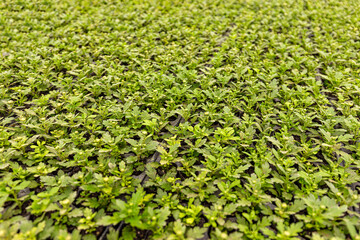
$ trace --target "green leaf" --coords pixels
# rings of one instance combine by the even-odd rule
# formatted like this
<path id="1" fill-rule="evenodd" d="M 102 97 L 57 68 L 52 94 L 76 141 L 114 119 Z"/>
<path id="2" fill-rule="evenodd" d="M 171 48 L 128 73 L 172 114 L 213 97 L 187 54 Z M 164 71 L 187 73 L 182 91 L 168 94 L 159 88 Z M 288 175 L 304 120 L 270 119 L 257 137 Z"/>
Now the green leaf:
<path id="1" fill-rule="evenodd" d="M 148 151 L 152 151 L 156 150 L 158 145 L 159 145 L 159 143 L 155 141 L 151 141 L 148 143 L 147 144 L 145 149 Z"/>
<path id="2" fill-rule="evenodd" d="M 121 220 L 122 219 L 118 219 L 113 216 L 105 216 L 103 217 L 95 223 L 98 225 L 103 226 L 113 225 L 118 224 Z"/>
<path id="3" fill-rule="evenodd" d="M 126 139 L 124 140 L 130 144 L 130 145 L 134 147 L 138 145 L 138 142 L 132 139 Z"/>
<path id="4" fill-rule="evenodd" d="M 207 228 L 194 227 L 194 228 L 189 229 L 186 234 L 187 238 L 190 239 L 199 239 L 203 238 L 206 232 L 207 232 Z"/>
<path id="5" fill-rule="evenodd" d="M 31 182 L 29 181 L 24 181 L 20 183 L 20 184 L 13 188 L 16 190 L 22 190 L 29 186 Z M 51 191 L 50 192 L 51 194 Z"/>
<path id="6" fill-rule="evenodd" d="M 117 199 L 115 200 L 114 200 L 112 205 L 113 209 L 120 211 L 125 211 L 127 208 L 126 203 L 124 201 Z"/>

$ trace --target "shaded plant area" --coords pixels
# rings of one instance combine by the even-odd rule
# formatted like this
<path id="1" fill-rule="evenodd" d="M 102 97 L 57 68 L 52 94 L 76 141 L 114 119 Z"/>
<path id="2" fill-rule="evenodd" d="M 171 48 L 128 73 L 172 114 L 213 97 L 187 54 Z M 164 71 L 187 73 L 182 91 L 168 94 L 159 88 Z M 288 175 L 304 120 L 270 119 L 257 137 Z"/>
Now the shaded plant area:
<path id="1" fill-rule="evenodd" d="M 129 0 L 33 0 L 3 0 L 0 4 L 0 239 L 18 240 L 27 239 L 110 239 L 253 239 L 360 239 L 360 172 L 360 77 L 360 6 L 357 1 L 236 0 Z"/>

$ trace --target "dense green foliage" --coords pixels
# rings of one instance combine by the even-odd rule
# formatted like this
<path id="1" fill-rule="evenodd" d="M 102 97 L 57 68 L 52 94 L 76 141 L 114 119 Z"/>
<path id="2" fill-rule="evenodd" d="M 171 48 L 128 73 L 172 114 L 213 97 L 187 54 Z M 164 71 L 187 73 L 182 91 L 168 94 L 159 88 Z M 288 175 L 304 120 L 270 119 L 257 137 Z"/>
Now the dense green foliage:
<path id="1" fill-rule="evenodd" d="M 320 0 L 316 1 L 276 0 L 203 1 L 137 0 L 122 1 L 28 0 L 5 0 L 0 3 L 0 239 L 142 239 L 360 239 L 360 138 L 360 13 L 359 1 Z"/>

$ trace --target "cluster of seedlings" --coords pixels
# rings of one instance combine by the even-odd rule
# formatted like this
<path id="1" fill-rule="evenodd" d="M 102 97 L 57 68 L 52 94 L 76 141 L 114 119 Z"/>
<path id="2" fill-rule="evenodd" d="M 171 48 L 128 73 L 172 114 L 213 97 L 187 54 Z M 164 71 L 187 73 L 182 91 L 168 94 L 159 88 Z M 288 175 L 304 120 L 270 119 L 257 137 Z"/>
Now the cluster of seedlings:
<path id="1" fill-rule="evenodd" d="M 129 1 L 111 0 L 4 0 L 0 4 L 0 239 L 12 240 L 33 239 L 84 240 L 102 239 L 191 239 L 278 239 L 360 239 L 360 30 L 360 5 L 355 1 L 320 0 L 316 1 L 276 0 L 267 1 L 257 0 L 133 0 Z"/>

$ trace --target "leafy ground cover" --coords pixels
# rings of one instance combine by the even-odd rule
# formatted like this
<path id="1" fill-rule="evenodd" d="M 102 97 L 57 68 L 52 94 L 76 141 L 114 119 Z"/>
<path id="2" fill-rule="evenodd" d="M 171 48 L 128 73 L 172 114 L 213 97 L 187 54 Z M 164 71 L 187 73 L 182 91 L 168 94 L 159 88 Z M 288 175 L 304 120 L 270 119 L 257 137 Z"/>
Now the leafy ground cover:
<path id="1" fill-rule="evenodd" d="M 100 1 L 42 0 L 38 1 L 4 0 L 0 5 L 0 239 L 285 239 L 360 239 L 359 203 L 360 131 L 360 54 L 360 6 L 357 1 L 320 0 L 316 1 L 275 0 L 219 1 L 214 0 L 178 1 L 162 0 Z"/>

